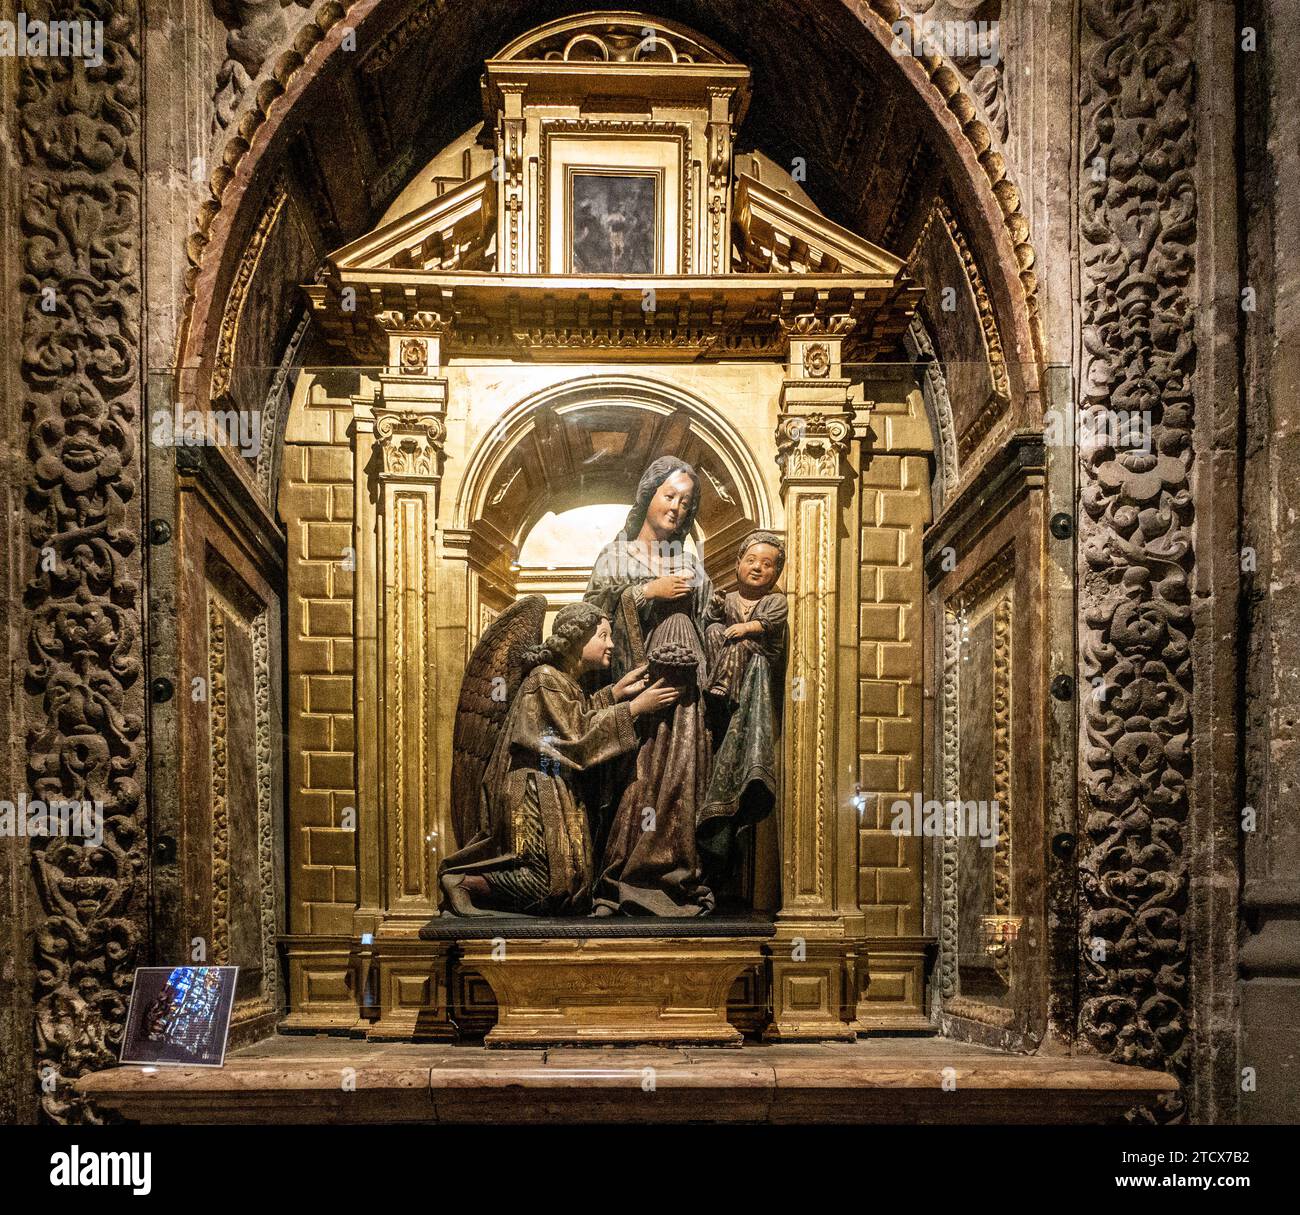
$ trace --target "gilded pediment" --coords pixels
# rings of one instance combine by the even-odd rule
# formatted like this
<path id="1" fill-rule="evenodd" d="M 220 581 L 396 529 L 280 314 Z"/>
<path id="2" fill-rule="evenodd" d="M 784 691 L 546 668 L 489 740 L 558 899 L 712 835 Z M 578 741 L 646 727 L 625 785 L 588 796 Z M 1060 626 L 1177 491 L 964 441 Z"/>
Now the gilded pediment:
<path id="1" fill-rule="evenodd" d="M 357 271 L 415 270 L 432 272 L 466 270 L 492 270 L 495 266 L 494 239 L 496 232 L 497 183 L 487 171 L 447 191 L 405 215 L 387 223 L 335 252 L 329 261 L 340 270 Z"/>
<path id="2" fill-rule="evenodd" d="M 733 198 L 734 268 L 737 272 L 828 275 L 839 274 L 863 275 L 895 282 L 906 270 L 903 260 L 828 219 L 785 194 L 746 174 L 737 176 Z"/>
<path id="3" fill-rule="evenodd" d="M 852 358 L 870 359 L 893 349 L 918 299 L 903 261 L 822 216 L 779 167 L 755 153 L 752 173 L 737 170 L 734 135 L 744 118 L 750 94 L 750 70 L 685 30 L 618 11 L 568 18 L 542 27 L 487 60 L 483 79 L 484 127 L 473 140 L 466 136 L 420 175 L 440 190 L 332 255 L 324 273 L 308 290 L 323 333 L 358 360 L 387 359 L 400 335 L 436 333 L 442 354 L 465 357 L 718 359 L 779 357 L 787 352 L 790 333 L 835 326 Z"/>

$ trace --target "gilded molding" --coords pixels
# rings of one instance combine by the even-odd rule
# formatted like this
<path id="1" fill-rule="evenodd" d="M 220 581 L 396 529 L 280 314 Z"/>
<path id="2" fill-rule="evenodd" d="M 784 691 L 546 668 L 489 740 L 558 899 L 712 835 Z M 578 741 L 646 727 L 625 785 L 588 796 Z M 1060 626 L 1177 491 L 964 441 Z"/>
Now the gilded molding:
<path id="1" fill-rule="evenodd" d="M 993 899 L 994 915 L 1012 916 L 1012 863 L 1013 811 L 1011 796 L 1012 721 L 1012 596 L 1006 593 L 996 603 L 993 625 L 993 774 L 994 797 L 998 806 L 997 834 L 993 859 Z M 995 958 L 995 967 L 1002 980 L 1009 985 L 1011 980 L 1011 958 L 1005 951 Z"/>
<path id="2" fill-rule="evenodd" d="M 960 625 L 955 612 L 946 607 L 943 613 L 942 689 L 941 712 L 942 731 L 941 744 L 941 801 L 951 805 L 959 796 L 960 733 L 959 704 Z M 946 1005 L 957 993 L 957 936 L 958 856 L 956 839 L 946 830 L 940 842 L 940 911 L 938 973 L 939 988 Z"/>
<path id="3" fill-rule="evenodd" d="M 1107 409 L 1150 411 L 1152 441 L 1148 453 L 1101 446 L 1080 453 L 1080 685 L 1084 735 L 1080 753 L 1081 1032 L 1093 1047 L 1118 1062 L 1164 1069 L 1185 1080 L 1191 1061 L 1188 1000 L 1187 873 L 1192 683 L 1193 446 L 1197 210 L 1193 9 L 1181 0 L 1152 0 L 1140 7 L 1083 0 L 1083 105 L 1080 224 L 1083 322 L 1080 408 L 1104 435 Z M 1166 1102 L 1164 1116 L 1177 1119 L 1184 1109 L 1181 1096 Z M 1159 174 L 1131 169 L 1158 164 Z M 1098 181 L 1097 163 L 1109 167 Z"/>
<path id="4" fill-rule="evenodd" d="M 242 254 L 226 299 L 220 324 L 210 390 L 213 402 L 219 402 L 228 397 L 231 387 L 235 352 L 244 305 L 267 242 L 288 200 L 288 190 L 282 179 L 272 187 L 266 204 Z"/>
<path id="5" fill-rule="evenodd" d="M 265 437 L 259 448 L 255 465 L 255 480 L 265 499 L 270 502 L 277 482 L 279 467 L 279 455 L 282 449 L 282 428 L 287 418 L 292 391 L 294 373 L 300 368 L 299 360 L 311 323 L 311 311 L 306 309 L 297 323 L 287 343 L 262 407 L 262 433 Z"/>
<path id="6" fill-rule="evenodd" d="M 259 913 L 262 962 L 262 995 L 252 1014 L 276 1012 L 281 1006 L 280 973 L 277 948 L 278 929 L 275 804 L 274 785 L 276 775 L 272 747 L 279 738 L 272 715 L 272 674 L 269 629 L 269 609 L 263 608 L 252 621 L 254 692 L 256 719 L 257 840 L 257 852 L 260 884 Z"/>
<path id="7" fill-rule="evenodd" d="M 208 600 L 208 684 L 210 763 L 212 898 L 212 929 L 211 952 L 214 965 L 230 965 L 230 888 L 228 779 L 229 765 L 228 742 L 228 708 L 226 682 L 226 612 L 211 593 Z"/>
<path id="8" fill-rule="evenodd" d="M 918 314 L 913 316 L 904 338 L 904 346 L 913 363 L 921 367 L 924 379 L 923 390 L 928 407 L 929 416 L 933 418 L 938 432 L 938 466 L 941 506 L 946 504 L 958 484 L 959 470 L 955 425 L 944 371 L 922 318 Z"/>
<path id="9" fill-rule="evenodd" d="M 628 119 L 597 119 L 582 118 L 544 120 L 541 125 L 538 177 L 537 226 L 537 265 L 542 268 L 548 264 L 547 240 L 550 140 L 554 137 L 586 134 L 627 135 L 641 138 L 671 136 L 678 141 L 680 149 L 681 204 L 679 238 L 682 243 L 682 274 L 693 272 L 694 192 L 690 129 L 689 124 Z"/>

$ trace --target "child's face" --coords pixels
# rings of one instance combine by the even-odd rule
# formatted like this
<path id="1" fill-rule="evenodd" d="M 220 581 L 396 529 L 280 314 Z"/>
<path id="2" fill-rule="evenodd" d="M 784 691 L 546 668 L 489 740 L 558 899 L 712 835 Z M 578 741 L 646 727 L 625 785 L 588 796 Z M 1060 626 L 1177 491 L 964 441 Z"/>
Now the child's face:
<path id="1" fill-rule="evenodd" d="M 779 551 L 771 544 L 757 543 L 749 547 L 740 558 L 737 569 L 738 582 L 745 588 L 766 590 L 775 584 L 778 575 Z"/>

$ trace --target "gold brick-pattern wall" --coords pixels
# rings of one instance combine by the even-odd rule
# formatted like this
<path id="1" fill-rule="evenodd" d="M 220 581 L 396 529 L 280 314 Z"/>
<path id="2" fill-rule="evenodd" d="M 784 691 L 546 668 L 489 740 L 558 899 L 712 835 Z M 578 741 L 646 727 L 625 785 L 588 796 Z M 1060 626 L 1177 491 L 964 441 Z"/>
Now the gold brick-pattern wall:
<path id="1" fill-rule="evenodd" d="M 353 618 L 353 458 L 347 431 L 353 414 L 350 405 L 318 399 L 297 403 L 288 423 L 280 484 L 279 508 L 288 536 L 288 617 L 286 635 L 288 658 L 289 878 L 289 930 L 296 933 L 351 934 L 357 891 L 355 761 Z"/>
<path id="2" fill-rule="evenodd" d="M 859 890 L 869 937 L 919 934 L 922 920 L 921 839 L 891 833 L 892 802 L 922 789 L 923 679 L 922 610 L 923 598 L 922 533 L 931 516 L 929 460 L 923 455 L 874 454 L 861 475 L 861 545 L 859 627 L 859 707 L 858 726 L 859 780 L 864 800 L 861 814 Z"/>

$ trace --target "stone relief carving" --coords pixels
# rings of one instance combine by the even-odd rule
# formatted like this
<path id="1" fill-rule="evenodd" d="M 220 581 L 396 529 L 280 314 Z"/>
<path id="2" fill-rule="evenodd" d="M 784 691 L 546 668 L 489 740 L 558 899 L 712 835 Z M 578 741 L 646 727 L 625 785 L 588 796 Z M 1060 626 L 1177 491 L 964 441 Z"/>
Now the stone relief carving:
<path id="1" fill-rule="evenodd" d="M 22 292 L 21 373 L 29 431 L 28 534 L 32 547 L 25 596 L 30 665 L 24 673 L 23 707 L 31 796 L 103 802 L 103 844 L 85 847 L 75 836 L 31 840 L 33 874 L 40 905 L 35 926 L 36 1067 L 43 1113 L 58 1121 L 95 1120 L 66 1082 L 82 1072 L 115 1064 L 135 965 L 146 928 L 147 843 L 142 765 L 144 697 L 141 635 L 140 482 L 140 268 L 139 9 L 110 0 L 84 0 L 79 15 L 104 22 L 103 67 L 91 69 L 79 58 L 22 58 L 18 65 Z M 49 17 L 46 4 L 27 5 L 28 16 Z"/>
<path id="2" fill-rule="evenodd" d="M 295 32 L 307 21 L 307 13 L 293 10 L 310 8 L 311 0 L 212 0 L 213 12 L 227 28 L 226 58 L 218 72 L 214 100 L 213 130 L 224 129 L 230 125 L 244 96 L 260 74 L 268 58 L 286 39 L 292 27 Z"/>
<path id="3" fill-rule="evenodd" d="M 1083 4 L 1085 97 L 1081 171 L 1083 355 L 1081 408 L 1093 422 L 1108 408 L 1151 412 L 1149 453 L 1099 446 L 1081 454 L 1080 575 L 1080 676 L 1084 690 L 1101 681 L 1097 694 L 1084 693 L 1080 856 L 1082 980 L 1080 1030 L 1092 1045 L 1117 1061 L 1167 1069 L 1184 1078 L 1189 1064 L 1186 833 L 1190 755 L 1193 375 L 1196 361 L 1193 294 L 1196 208 L 1192 12 L 1185 3 L 1147 3 L 1140 8 L 1090 0 Z M 1182 1100 L 1166 1105 L 1167 1116 L 1181 1116 Z"/>
<path id="4" fill-rule="evenodd" d="M 229 138 L 214 152 L 213 163 L 220 165 L 213 173 L 210 184 L 211 198 L 199 209 L 194 230 L 185 244 L 189 267 L 185 277 L 187 314 L 193 305 L 193 291 L 213 220 L 220 213 L 222 196 L 272 105 L 326 33 L 342 19 L 348 7 L 338 0 L 323 0 L 291 32 L 287 23 L 284 35 L 274 41 L 274 55 L 269 48 L 257 54 L 253 49 L 253 41 L 263 41 L 270 30 L 270 0 L 214 0 L 214 12 L 229 26 L 218 3 L 224 3 L 224 11 L 237 21 L 261 15 L 263 38 L 240 43 L 237 52 L 232 52 L 218 77 L 214 98 L 218 111 L 226 115 L 227 129 L 220 121 L 214 122 L 214 133 L 230 130 Z M 251 98 L 238 124 L 232 120 L 246 98 Z M 242 57 L 257 64 L 260 75 L 251 75 Z M 242 76 L 230 63 L 239 63 Z M 222 79 L 229 66 L 230 79 Z M 298 17 L 291 10 L 283 16 Z"/>
<path id="5" fill-rule="evenodd" d="M 1030 228 L 1019 191 L 1011 176 L 1000 145 L 1007 125 L 1005 100 L 991 115 L 986 98 L 990 88 L 989 81 L 981 81 L 978 95 L 974 86 L 963 87 L 964 71 L 946 56 L 926 55 L 917 60 L 961 126 L 962 132 L 980 162 L 1003 214 L 1004 224 L 1013 245 L 1023 287 L 1031 334 L 1038 357 L 1042 359 L 1044 350 L 1039 311 L 1036 255 L 1030 240 Z M 915 0 L 909 14 L 897 0 L 866 0 L 877 19 L 889 27 L 888 38 L 893 39 L 893 23 L 902 21 L 912 28 L 914 38 L 918 16 L 929 20 L 936 0 Z M 940 0 L 965 12 L 954 19 L 971 19 L 966 10 L 977 6 L 970 0 Z M 1001 4 L 998 0 L 984 18 L 1000 19 Z M 999 69 L 997 89 L 1003 93 L 1005 86 Z"/>

